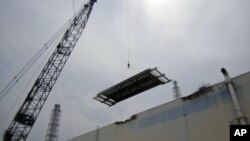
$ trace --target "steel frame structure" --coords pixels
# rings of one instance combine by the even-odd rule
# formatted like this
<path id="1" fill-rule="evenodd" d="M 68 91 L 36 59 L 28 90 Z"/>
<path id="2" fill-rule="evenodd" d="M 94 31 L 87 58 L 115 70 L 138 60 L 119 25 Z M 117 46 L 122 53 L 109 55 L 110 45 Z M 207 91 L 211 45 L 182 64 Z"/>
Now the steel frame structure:
<path id="1" fill-rule="evenodd" d="M 35 82 L 35 83 L 29 92 L 25 100 L 16 114 L 8 129 L 5 132 L 3 141 L 22 141 L 26 139 L 34 124 L 44 104 L 50 93 L 64 66 L 76 44 L 85 27 L 88 20 L 94 4 L 97 0 L 91 0 L 87 3 L 83 7 L 75 17 L 64 34 L 62 38 L 54 51 Z"/>
<path id="2" fill-rule="evenodd" d="M 97 94 L 97 95 L 94 99 L 108 105 L 108 106 L 112 106 L 118 102 L 119 102 L 145 91 L 161 84 L 164 84 L 170 82 L 171 80 L 166 77 L 165 74 L 160 73 L 156 68 L 153 69 L 147 69 L 123 81 Z"/>

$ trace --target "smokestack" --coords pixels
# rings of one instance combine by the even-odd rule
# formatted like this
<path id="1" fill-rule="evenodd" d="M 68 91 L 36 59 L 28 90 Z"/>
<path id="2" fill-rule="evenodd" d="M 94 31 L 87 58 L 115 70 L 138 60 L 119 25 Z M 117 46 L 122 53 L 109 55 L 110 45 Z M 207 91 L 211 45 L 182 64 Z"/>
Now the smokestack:
<path id="1" fill-rule="evenodd" d="M 48 125 L 47 132 L 45 139 L 45 141 L 58 141 L 58 135 L 59 131 L 60 119 L 61 113 L 60 106 L 59 104 L 55 104 L 53 111 L 52 109 L 50 120 Z"/>
<path id="2" fill-rule="evenodd" d="M 227 87 L 229 91 L 232 98 L 235 109 L 237 115 L 237 119 L 238 119 L 240 125 L 246 125 L 247 123 L 247 121 L 246 121 L 241 108 L 237 97 L 236 92 L 233 86 L 233 83 L 228 73 L 225 68 L 222 68 L 221 71 L 223 74 L 225 78 L 225 84 Z"/>
<path id="3" fill-rule="evenodd" d="M 177 81 L 174 81 L 173 84 L 174 84 L 173 91 L 174 98 L 177 99 L 181 97 L 180 90 L 179 86 L 177 85 Z"/>

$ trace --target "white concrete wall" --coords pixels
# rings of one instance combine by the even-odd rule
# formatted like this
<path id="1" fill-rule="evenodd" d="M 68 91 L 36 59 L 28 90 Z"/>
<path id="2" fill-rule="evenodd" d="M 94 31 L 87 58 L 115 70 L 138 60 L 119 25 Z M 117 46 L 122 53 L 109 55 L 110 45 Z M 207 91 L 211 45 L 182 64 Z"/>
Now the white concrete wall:
<path id="1" fill-rule="evenodd" d="M 137 118 L 122 124 L 112 124 L 101 128 L 97 131 L 93 131 L 75 138 L 69 141 L 97 141 L 97 134 L 98 136 L 98 141 L 229 141 L 229 125 L 237 123 L 235 119 L 236 115 L 230 95 L 223 82 L 213 86 L 211 91 L 203 94 L 190 100 L 179 99 L 137 114 Z M 233 78 L 234 85 L 236 89 L 239 100 L 245 115 L 249 120 L 250 116 L 250 72 Z"/>

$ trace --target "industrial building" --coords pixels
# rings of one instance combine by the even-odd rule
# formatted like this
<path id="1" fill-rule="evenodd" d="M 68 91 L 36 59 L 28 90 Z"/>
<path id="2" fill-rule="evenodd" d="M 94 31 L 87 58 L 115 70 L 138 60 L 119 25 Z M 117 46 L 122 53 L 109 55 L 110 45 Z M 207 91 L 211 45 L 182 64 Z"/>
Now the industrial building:
<path id="1" fill-rule="evenodd" d="M 238 114 L 227 83 L 232 83 L 236 93 L 238 102 L 241 108 L 243 114 L 241 118 L 247 122 L 250 116 L 250 109 L 249 111 L 250 103 L 250 72 L 246 73 L 233 78 L 222 82 L 211 86 L 205 86 L 201 87 L 194 93 L 188 96 L 179 98 L 175 100 L 140 113 L 133 115 L 125 121 L 119 121 L 109 125 L 105 126 L 71 139 L 70 141 L 229 141 L 229 126 L 232 124 L 240 124 Z"/>

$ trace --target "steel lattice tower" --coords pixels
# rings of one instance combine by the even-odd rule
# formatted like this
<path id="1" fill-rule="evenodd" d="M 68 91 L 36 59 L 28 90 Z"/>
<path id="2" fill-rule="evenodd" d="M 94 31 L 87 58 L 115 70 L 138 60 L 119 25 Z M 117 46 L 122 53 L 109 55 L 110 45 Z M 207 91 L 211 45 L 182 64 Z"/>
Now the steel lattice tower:
<path id="1" fill-rule="evenodd" d="M 181 96 L 180 89 L 178 85 L 177 86 L 177 81 L 172 82 L 174 83 L 173 92 L 175 100 L 176 99 L 180 98 Z"/>
<path id="2" fill-rule="evenodd" d="M 57 141 L 58 139 L 59 128 L 60 122 L 61 111 L 60 106 L 59 104 L 55 104 L 55 106 L 51 113 L 50 121 L 49 122 L 46 135 L 45 140 L 46 141 Z"/>

